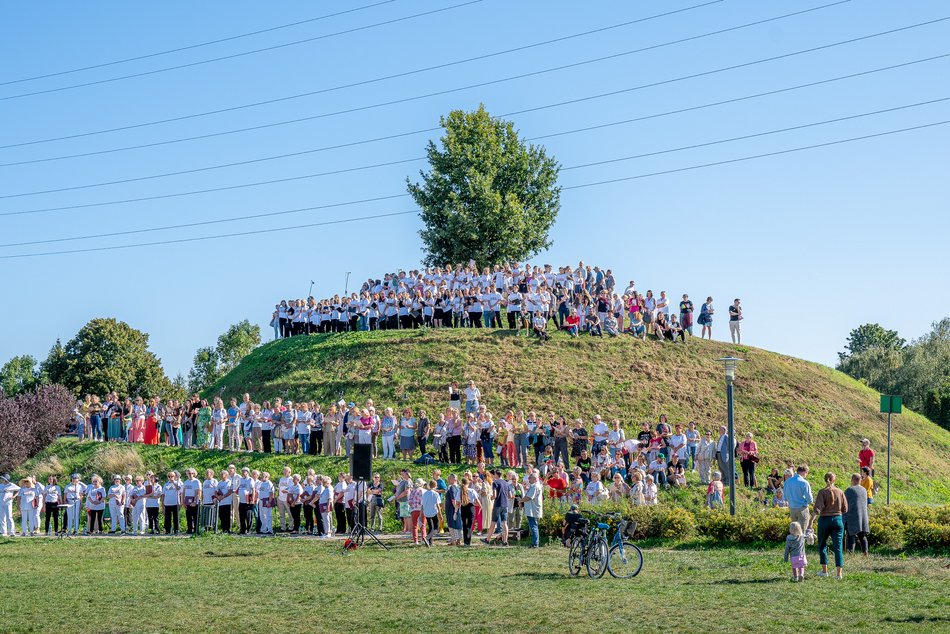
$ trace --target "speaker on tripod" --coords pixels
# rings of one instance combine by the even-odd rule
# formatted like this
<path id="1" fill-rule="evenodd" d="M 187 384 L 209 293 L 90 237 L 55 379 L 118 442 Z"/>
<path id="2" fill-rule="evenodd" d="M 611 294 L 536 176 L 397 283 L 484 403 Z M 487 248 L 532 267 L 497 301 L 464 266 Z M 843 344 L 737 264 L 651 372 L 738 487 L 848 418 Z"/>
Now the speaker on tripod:
<path id="1" fill-rule="evenodd" d="M 351 449 L 350 460 L 350 473 L 356 484 L 356 505 L 354 509 L 355 517 L 355 523 L 349 537 L 344 543 L 344 553 L 363 545 L 366 535 L 370 536 L 377 544 L 388 550 L 387 546 L 379 540 L 377 536 L 365 526 L 366 520 L 366 493 L 367 481 L 372 481 L 372 446 L 368 444 L 354 444 Z"/>
<path id="2" fill-rule="evenodd" d="M 368 481 L 372 479 L 372 446 L 369 444 L 353 444 L 350 459 L 350 473 L 354 480 L 364 480 Z"/>

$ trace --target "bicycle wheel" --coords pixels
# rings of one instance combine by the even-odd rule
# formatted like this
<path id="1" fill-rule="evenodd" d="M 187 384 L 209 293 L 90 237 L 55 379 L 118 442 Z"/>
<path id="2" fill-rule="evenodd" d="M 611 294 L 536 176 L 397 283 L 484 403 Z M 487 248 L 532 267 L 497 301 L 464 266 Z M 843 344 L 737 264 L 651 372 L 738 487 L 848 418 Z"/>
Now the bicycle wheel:
<path id="1" fill-rule="evenodd" d="M 635 545 L 629 541 L 624 540 L 621 544 L 616 544 L 610 549 L 607 560 L 607 569 L 612 576 L 616 578 L 631 578 L 637 575 L 641 571 L 643 563 L 643 556 L 641 550 Z"/>
<path id="2" fill-rule="evenodd" d="M 572 576 L 576 576 L 580 573 L 582 565 L 583 540 L 577 539 L 572 540 L 568 555 L 568 564 L 569 574 Z"/>
<path id="3" fill-rule="evenodd" d="M 587 571 L 590 578 L 599 578 L 603 576 L 606 570 L 606 566 L 609 555 L 607 543 L 603 536 L 594 540 L 589 546 L 587 551 L 586 562 Z"/>

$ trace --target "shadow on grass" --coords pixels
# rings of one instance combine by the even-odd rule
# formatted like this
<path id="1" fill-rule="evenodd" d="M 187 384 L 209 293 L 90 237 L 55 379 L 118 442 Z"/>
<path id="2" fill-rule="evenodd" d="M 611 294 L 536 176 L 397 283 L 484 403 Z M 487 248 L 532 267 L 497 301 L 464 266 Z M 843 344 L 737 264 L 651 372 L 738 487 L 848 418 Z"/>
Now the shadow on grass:
<path id="1" fill-rule="evenodd" d="M 902 617 L 887 617 L 883 619 L 884 622 L 893 623 L 950 623 L 950 617 L 944 616 L 909 615 Z"/>
<path id="2" fill-rule="evenodd" d="M 565 574 L 532 572 L 521 572 L 502 576 L 506 578 L 521 578 L 535 580 L 561 580 L 570 577 L 566 574 Z"/>
<path id="3" fill-rule="evenodd" d="M 208 557 L 226 558 L 243 557 L 256 557 L 261 556 L 262 553 L 234 552 L 236 553 L 216 553 L 212 551 L 208 551 L 203 554 Z"/>
<path id="4" fill-rule="evenodd" d="M 772 578 L 746 579 L 724 579 L 717 581 L 706 582 L 708 583 L 705 585 L 716 585 L 720 584 L 729 585 L 746 585 L 751 584 L 753 585 L 777 583 L 785 580 L 784 578 L 774 577 Z"/>

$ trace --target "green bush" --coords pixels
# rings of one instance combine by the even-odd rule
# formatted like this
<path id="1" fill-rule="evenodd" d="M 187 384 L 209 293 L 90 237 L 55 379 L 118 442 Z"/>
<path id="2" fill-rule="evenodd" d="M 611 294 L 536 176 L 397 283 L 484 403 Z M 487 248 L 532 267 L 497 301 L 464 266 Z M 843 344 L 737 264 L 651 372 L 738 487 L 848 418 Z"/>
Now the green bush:
<path id="1" fill-rule="evenodd" d="M 904 524 L 901 519 L 896 505 L 892 507 L 873 505 L 869 510 L 869 544 L 873 546 L 882 546 L 894 548 L 902 546 L 904 540 Z"/>
<path id="2" fill-rule="evenodd" d="M 693 513 L 684 508 L 659 506 L 653 507 L 657 536 L 667 539 L 683 539 L 691 537 L 695 534 L 697 525 L 696 519 Z"/>
<path id="3" fill-rule="evenodd" d="M 919 550 L 942 549 L 950 548 L 950 525 L 917 519 L 904 526 L 905 543 L 906 547 Z"/>

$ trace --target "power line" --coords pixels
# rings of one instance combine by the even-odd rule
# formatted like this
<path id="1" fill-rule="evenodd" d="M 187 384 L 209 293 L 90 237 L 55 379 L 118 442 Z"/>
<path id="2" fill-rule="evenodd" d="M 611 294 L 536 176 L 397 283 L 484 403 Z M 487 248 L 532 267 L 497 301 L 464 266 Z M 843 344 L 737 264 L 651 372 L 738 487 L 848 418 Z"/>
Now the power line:
<path id="1" fill-rule="evenodd" d="M 896 64 L 754 94 L 617 121 L 536 136 L 524 140 L 533 141 L 622 125 L 764 97 L 816 86 L 950 57 L 949 53 Z M 0 213 L 1 217 L 105 206 L 179 197 L 289 182 L 367 169 L 417 161 L 422 158 L 407 159 L 351 168 L 218 187 L 142 197 L 38 209 L 7 212 Z M 365 144 L 401 137 L 435 131 L 441 129 L 437 126 L 431 128 L 353 142 L 345 146 Z M 562 104 L 542 107 L 554 107 Z M 330 149 L 343 146 L 331 146 Z"/>
<path id="2" fill-rule="evenodd" d="M 469 0 L 462 3 L 411 15 L 313 37 L 223 56 L 141 72 L 100 80 L 69 85 L 56 88 L 42 90 L 1 97 L 0 101 L 4 101 L 70 90 L 83 87 L 98 85 L 172 71 L 279 49 L 375 28 L 447 11 L 483 2 L 485 0 Z"/>
<path id="3" fill-rule="evenodd" d="M 563 187 L 562 190 L 571 190 L 616 183 L 662 175 L 677 173 L 716 166 L 787 154 L 795 152 L 832 146 L 857 141 L 869 139 L 950 124 L 950 119 L 906 128 L 877 133 L 817 144 L 726 160 L 651 173 L 618 178 L 571 186 Z"/>
<path id="4" fill-rule="evenodd" d="M 931 123 L 817 144 L 760 154 L 667 170 L 563 187 L 562 190 L 571 190 L 604 185 L 730 164 L 837 145 L 950 124 L 950 119 Z M 0 259 L 10 259 L 93 252 L 152 246 L 264 234 L 274 232 L 301 229 L 332 224 L 340 224 L 386 217 L 418 213 L 418 209 L 392 213 L 291 226 L 199 237 L 175 239 L 156 242 L 117 245 L 102 247 L 93 247 L 80 249 L 0 256 Z"/>
<path id="5" fill-rule="evenodd" d="M 725 0 L 712 0 L 712 1 L 629 21 L 618 23 L 595 29 L 508 49 L 379 77 L 317 90 L 219 109 L 147 122 L 75 134 L 4 145 L 0 145 L 0 149 L 5 149 L 72 139 L 169 123 L 271 104 L 370 84 L 481 60 L 608 31 L 655 19 L 717 4 Z M 120 148 L 112 151 L 118 151 L 148 146 L 133 146 L 128 148 Z M 86 156 L 86 153 L 73 156 Z"/>
<path id="6" fill-rule="evenodd" d="M 609 164 L 705 147 L 825 125 L 949 101 L 950 96 L 926 101 L 902 105 L 879 110 L 744 135 L 650 152 L 564 167 L 560 171 L 567 171 Z M 309 211 L 368 203 L 405 197 L 410 194 L 395 194 L 385 196 L 286 210 L 211 220 L 107 233 L 99 233 L 70 237 L 0 244 L 0 248 L 4 248 L 99 238 L 106 238 L 209 225 L 284 215 Z M 359 169 L 368 169 L 376 166 L 367 166 Z M 425 160 L 423 158 L 407 160 Z"/>
<path id="7" fill-rule="evenodd" d="M 304 24 L 323 20 L 395 2 L 397 0 L 384 0 L 375 3 L 320 16 L 231 36 L 166 50 L 71 69 L 0 82 L 0 86 L 22 83 L 111 66 L 170 54 L 212 45 L 297 26 Z"/>
<path id="8" fill-rule="evenodd" d="M 710 75 L 826 49 L 886 35 L 950 19 L 949 16 L 938 19 L 829 44 L 744 63 L 651 83 L 592 96 L 561 102 L 547 106 L 522 110 L 504 114 L 498 117 L 510 116 L 527 112 L 600 98 Z M 29 192 L 3 195 L 0 199 L 14 198 L 100 187 L 163 178 L 245 165 L 321 152 L 341 146 L 333 146 L 329 148 L 325 147 L 228 163 L 111 181 Z"/>
<path id="9" fill-rule="evenodd" d="M 759 25 L 839 5 L 850 0 L 840 0 L 830 4 L 698 35 L 631 50 L 572 63 L 449 89 L 381 102 L 287 120 L 180 138 L 95 151 L 0 164 L 0 167 L 5 167 L 100 155 L 131 150 L 148 148 L 218 137 L 322 119 L 417 101 L 437 96 L 441 96 L 551 73 L 610 60 L 639 53 L 688 42 Z"/>

